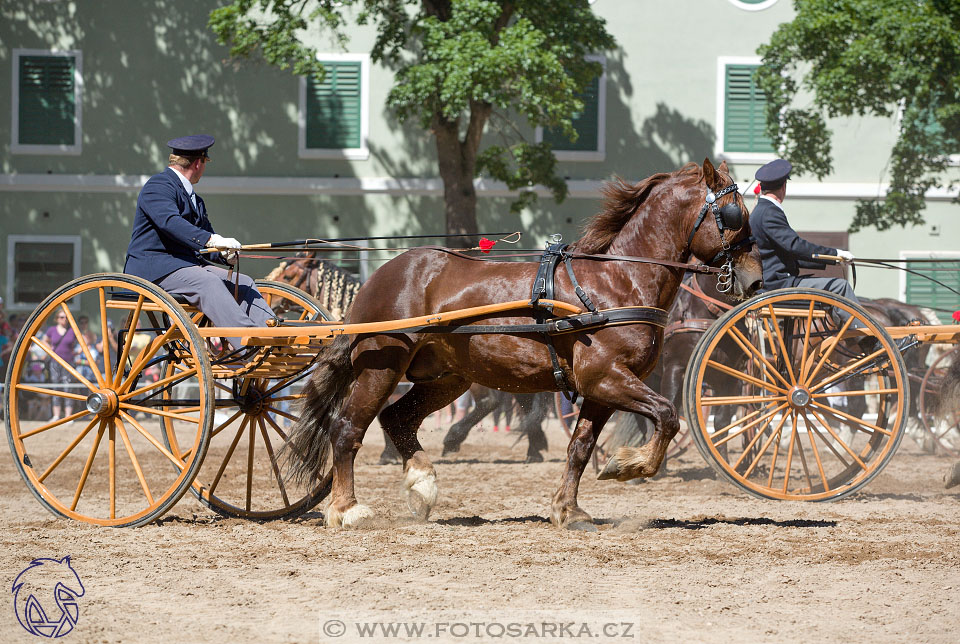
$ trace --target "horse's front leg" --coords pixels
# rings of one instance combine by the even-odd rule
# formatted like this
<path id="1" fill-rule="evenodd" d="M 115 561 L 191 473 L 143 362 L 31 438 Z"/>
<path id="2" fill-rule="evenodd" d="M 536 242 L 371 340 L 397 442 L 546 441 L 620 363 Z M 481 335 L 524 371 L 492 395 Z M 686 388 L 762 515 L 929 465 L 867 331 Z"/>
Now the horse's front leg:
<path id="1" fill-rule="evenodd" d="M 654 422 L 655 430 L 652 439 L 639 448 L 620 447 L 610 459 L 598 477 L 601 480 L 614 479 L 625 481 L 636 478 L 649 478 L 657 473 L 666 455 L 670 442 L 679 430 L 679 422 L 675 408 L 667 399 L 641 382 L 638 386 L 633 386 L 630 391 L 634 399 L 630 407 L 636 412 L 648 417 Z"/>
<path id="2" fill-rule="evenodd" d="M 561 480 L 561 484 L 552 501 L 551 520 L 555 525 L 562 528 L 595 531 L 591 516 L 580 508 L 577 502 L 579 483 L 585 468 L 592 454 L 601 430 L 613 412 L 612 408 L 605 407 L 589 400 L 585 400 L 582 405 L 575 429 L 567 449 L 567 463 Z"/>

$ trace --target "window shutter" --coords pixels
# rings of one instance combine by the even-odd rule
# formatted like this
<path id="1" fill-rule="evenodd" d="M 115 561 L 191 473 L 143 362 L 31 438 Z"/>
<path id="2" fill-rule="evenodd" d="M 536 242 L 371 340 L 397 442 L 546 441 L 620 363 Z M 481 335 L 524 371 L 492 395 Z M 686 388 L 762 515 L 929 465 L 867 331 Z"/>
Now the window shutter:
<path id="1" fill-rule="evenodd" d="M 75 124 L 76 114 L 74 78 L 75 58 L 68 56 L 25 56 L 20 58 L 19 83 L 18 142 L 22 145 L 73 145 L 75 141 Z"/>
<path id="2" fill-rule="evenodd" d="M 560 130 L 545 128 L 543 132 L 543 141 L 551 144 L 554 150 L 567 151 L 597 151 L 599 147 L 599 77 L 592 80 L 583 93 L 578 96 L 584 103 L 584 110 L 580 113 L 573 116 L 572 123 L 579 136 L 576 142 L 569 141 Z"/>
<path id="3" fill-rule="evenodd" d="M 919 275 L 907 273 L 906 278 L 906 291 L 905 298 L 907 303 L 918 306 L 944 310 L 936 310 L 937 315 L 943 324 L 953 324 L 951 312 L 960 309 L 960 297 L 946 288 Z M 956 264 L 951 262 L 913 263 L 907 262 L 906 268 L 931 277 L 956 290 L 960 291 L 960 271 L 956 271 Z"/>
<path id="4" fill-rule="evenodd" d="M 306 148 L 333 149 L 361 148 L 361 64 L 357 62 L 323 62 L 326 72 L 324 80 L 318 83 L 314 77 L 309 78 L 307 84 L 306 119 Z"/>
<path id="5" fill-rule="evenodd" d="M 725 92 L 724 129 L 724 150 L 731 152 L 774 152 L 774 147 L 764 131 L 766 123 L 766 98 L 757 86 L 754 77 L 755 65 L 726 65 Z"/>
<path id="6" fill-rule="evenodd" d="M 71 243 L 43 242 L 16 242 L 14 246 L 14 304 L 37 304 L 59 286 L 74 278 L 74 256 L 75 246 Z"/>

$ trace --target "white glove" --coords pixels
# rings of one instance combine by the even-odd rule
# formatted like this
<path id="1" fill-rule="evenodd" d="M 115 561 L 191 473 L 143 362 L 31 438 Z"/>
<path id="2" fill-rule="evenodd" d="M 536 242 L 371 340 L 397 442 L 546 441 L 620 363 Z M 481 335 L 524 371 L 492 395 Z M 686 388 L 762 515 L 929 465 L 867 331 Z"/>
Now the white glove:
<path id="1" fill-rule="evenodd" d="M 225 238 L 213 232 L 205 246 L 221 249 L 221 255 L 226 262 L 232 265 L 236 264 L 238 252 L 236 251 L 242 248 L 242 244 L 235 238 Z"/>
<path id="2" fill-rule="evenodd" d="M 851 262 L 856 258 L 851 252 L 847 250 L 837 249 L 837 254 L 843 262 Z"/>

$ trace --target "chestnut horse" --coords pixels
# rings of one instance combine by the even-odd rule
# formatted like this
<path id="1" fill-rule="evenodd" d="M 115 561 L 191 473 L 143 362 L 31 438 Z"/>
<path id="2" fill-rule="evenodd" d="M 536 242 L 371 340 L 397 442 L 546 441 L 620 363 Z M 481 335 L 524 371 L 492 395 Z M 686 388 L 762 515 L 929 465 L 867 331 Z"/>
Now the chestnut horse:
<path id="1" fill-rule="evenodd" d="M 294 478 L 323 477 L 328 451 L 332 451 L 332 493 L 325 517 L 328 526 L 354 527 L 373 517 L 373 511 L 357 502 L 354 489 L 354 461 L 367 428 L 376 416 L 403 455 L 406 502 L 414 516 L 425 521 L 437 499 L 436 474 L 416 435 L 427 415 L 451 403 L 474 383 L 511 392 L 558 391 L 549 350 L 542 333 L 492 334 L 376 334 L 341 336 L 325 348 L 306 387 L 300 418 L 291 431 L 287 446 Z M 604 186 L 604 209 L 586 223 L 583 236 L 569 248 L 576 279 L 600 309 L 640 305 L 670 309 L 685 269 L 677 265 L 693 257 L 709 265 L 724 263 L 737 296 L 748 297 L 761 285 L 761 263 L 749 236 L 748 213 L 724 162 L 716 169 L 707 158 L 701 166 L 691 163 L 674 172 L 656 174 L 632 186 L 619 179 Z M 565 471 L 552 502 L 551 521 L 562 528 L 595 529 L 591 518 L 577 503 L 579 481 L 605 422 L 615 410 L 639 413 L 654 421 L 654 437 L 640 448 L 620 448 L 599 478 L 624 480 L 655 475 L 679 426 L 674 405 L 642 382 L 658 360 L 663 329 L 647 323 L 602 326 L 552 337 L 566 381 L 585 398 L 568 449 Z M 382 266 L 360 289 L 348 314 L 347 323 L 396 320 L 529 297 L 539 263 L 486 261 L 443 250 L 422 248 L 403 253 Z M 466 321 L 484 325 L 531 324 L 532 309 L 520 309 Z M 579 302 L 565 270 L 556 271 L 556 300 Z M 415 385 L 395 403 L 383 406 L 404 375 Z M 650 257 L 662 263 L 633 260 Z"/>

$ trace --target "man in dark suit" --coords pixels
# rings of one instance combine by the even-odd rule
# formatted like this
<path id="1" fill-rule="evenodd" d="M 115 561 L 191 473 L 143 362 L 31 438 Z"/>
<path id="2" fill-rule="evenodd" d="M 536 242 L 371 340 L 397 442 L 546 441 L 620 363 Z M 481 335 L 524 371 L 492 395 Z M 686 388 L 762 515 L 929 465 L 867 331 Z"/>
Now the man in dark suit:
<path id="1" fill-rule="evenodd" d="M 783 206 L 792 165 L 784 159 L 776 159 L 761 167 L 755 175 L 760 184 L 761 192 L 758 202 L 750 216 L 750 226 L 760 252 L 763 268 L 764 288 L 769 290 L 790 287 L 802 287 L 826 290 L 856 302 L 858 300 L 850 283 L 844 278 L 817 277 L 799 274 L 800 269 L 815 269 L 827 267 L 826 261 L 815 259 L 813 255 L 827 255 L 838 256 L 843 262 L 851 262 L 855 256 L 847 250 L 831 248 L 812 243 L 800 237 L 788 222 Z M 840 324 L 848 317 L 844 312 L 837 310 Z M 855 320 L 851 328 L 858 328 L 864 326 Z"/>
<path id="2" fill-rule="evenodd" d="M 210 159 L 208 152 L 215 139 L 208 135 L 192 135 L 171 140 L 167 144 L 172 150 L 167 168 L 147 181 L 139 194 L 131 238 L 126 257 L 124 272 L 142 277 L 155 283 L 169 293 L 182 296 L 188 303 L 200 309 L 216 327 L 264 326 L 274 317 L 274 313 L 256 288 L 252 279 L 241 273 L 238 278 L 238 298 L 234 297 L 235 276 L 225 268 L 212 264 L 211 259 L 234 264 L 241 245 L 236 239 L 222 237 L 215 232 L 208 218 L 204 202 L 194 191 L 193 185 L 199 182 Z M 202 248 L 218 248 L 219 253 L 199 254 Z M 239 338 L 228 338 L 235 349 L 240 347 Z"/>

